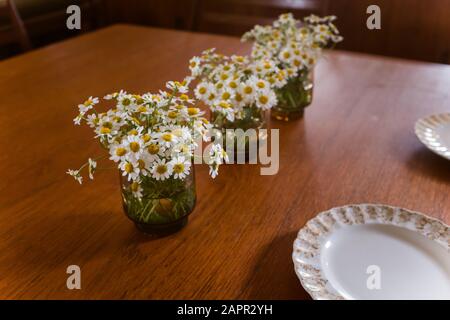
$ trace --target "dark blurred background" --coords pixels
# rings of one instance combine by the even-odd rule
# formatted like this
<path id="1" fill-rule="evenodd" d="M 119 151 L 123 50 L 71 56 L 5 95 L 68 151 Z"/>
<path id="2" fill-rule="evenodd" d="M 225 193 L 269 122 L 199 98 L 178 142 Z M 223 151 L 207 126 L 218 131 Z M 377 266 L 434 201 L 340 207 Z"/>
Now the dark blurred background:
<path id="1" fill-rule="evenodd" d="M 0 60 L 70 37 L 118 23 L 124 23 L 239 36 L 254 25 L 269 23 L 281 13 L 291 11 L 298 17 L 312 13 L 338 16 L 337 25 L 345 39 L 337 48 L 347 50 L 434 62 L 450 64 L 450 0 L 78 0 L 0 0 Z M 80 31 L 66 29 L 66 8 L 72 4 L 80 5 L 82 14 L 82 27 Z M 381 8 L 381 30 L 368 30 L 366 26 L 366 8 L 373 3 Z"/>

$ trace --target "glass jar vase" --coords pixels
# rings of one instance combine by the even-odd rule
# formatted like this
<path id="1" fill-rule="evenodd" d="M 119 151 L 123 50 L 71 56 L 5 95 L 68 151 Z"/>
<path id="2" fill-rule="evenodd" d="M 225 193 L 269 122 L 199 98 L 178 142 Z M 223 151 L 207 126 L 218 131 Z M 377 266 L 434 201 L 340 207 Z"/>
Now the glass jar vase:
<path id="1" fill-rule="evenodd" d="M 240 118 L 230 122 L 223 114 L 216 112 L 212 112 L 211 121 L 215 129 L 217 129 L 222 140 L 223 147 L 227 152 L 230 158 L 235 160 L 244 159 L 248 161 L 256 155 L 250 154 L 250 150 L 254 150 L 256 154 L 258 146 L 265 142 L 267 138 L 266 134 L 263 134 L 258 130 L 267 128 L 266 117 L 266 112 L 254 106 L 250 107 L 244 107 Z M 241 128 L 242 132 L 236 131 Z M 229 147 L 231 143 L 233 147 Z"/>
<path id="2" fill-rule="evenodd" d="M 311 104 L 313 96 L 313 70 L 312 69 L 300 73 L 297 77 L 289 79 L 285 86 L 276 90 L 278 104 L 272 108 L 271 113 L 272 117 L 279 120 L 289 121 L 303 117 L 305 108 Z"/>
<path id="3" fill-rule="evenodd" d="M 140 185 L 128 181 L 126 177 L 121 177 L 121 185 L 123 205 L 124 210 L 129 219 L 133 221 L 139 230 L 149 234 L 158 235 L 166 235 L 177 231 L 184 227 L 188 221 L 188 215 L 193 211 L 196 201 L 196 195 L 194 167 L 192 164 L 190 172 L 184 179 L 176 179 L 172 177 L 165 180 L 157 180 L 151 177 L 143 176 Z"/>

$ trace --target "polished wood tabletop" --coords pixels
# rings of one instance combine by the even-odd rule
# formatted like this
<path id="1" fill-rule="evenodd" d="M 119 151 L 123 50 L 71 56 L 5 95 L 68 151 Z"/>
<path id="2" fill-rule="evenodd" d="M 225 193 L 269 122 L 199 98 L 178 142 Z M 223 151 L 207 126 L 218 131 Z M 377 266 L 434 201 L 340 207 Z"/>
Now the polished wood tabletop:
<path id="1" fill-rule="evenodd" d="M 156 239 L 140 233 L 122 211 L 118 174 L 116 170 L 99 171 L 94 181 L 79 185 L 65 173 L 68 168 L 76 168 L 89 157 L 103 152 L 87 126 L 75 127 L 72 121 L 77 112 L 76 105 L 91 95 L 99 96 L 122 89 L 135 93 L 153 92 L 163 88 L 165 81 L 182 78 L 188 73 L 187 60 L 210 46 L 224 53 L 248 53 L 249 47 L 235 38 L 122 25 L 117 25 L 34 51 L 0 63 L 0 299 L 48 298 L 65 299 L 134 299 L 235 299 L 309 299 L 295 274 L 291 257 L 292 245 L 298 230 L 317 213 L 335 206 L 358 203 L 381 203 L 416 210 L 450 223 L 450 162 L 432 153 L 415 138 L 413 128 L 416 120 L 431 113 L 448 111 L 450 107 L 450 66 L 417 62 L 344 52 L 327 52 L 316 68 L 314 100 L 301 120 L 287 123 L 272 121 L 269 126 L 280 129 L 280 165 L 278 175 L 260 176 L 260 165 L 229 165 L 221 167 L 219 176 L 212 181 L 205 166 L 196 167 L 198 201 L 186 227 L 176 234 Z M 81 290 L 67 290 L 68 265 L 78 265 L 81 269 Z"/>

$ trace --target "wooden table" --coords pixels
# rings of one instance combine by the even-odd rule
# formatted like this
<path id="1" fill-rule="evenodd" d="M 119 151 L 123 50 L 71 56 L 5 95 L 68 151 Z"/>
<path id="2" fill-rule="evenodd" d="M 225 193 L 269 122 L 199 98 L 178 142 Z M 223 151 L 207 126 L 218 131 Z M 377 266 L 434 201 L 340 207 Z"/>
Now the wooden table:
<path id="1" fill-rule="evenodd" d="M 328 53 L 316 70 L 315 97 L 303 120 L 290 123 L 272 122 L 271 127 L 280 129 L 280 169 L 276 176 L 260 176 L 258 165 L 231 165 L 222 167 L 219 177 L 214 181 L 209 178 L 206 167 L 199 166 L 197 172 L 198 203 L 187 227 L 177 234 L 155 240 L 137 231 L 122 211 L 117 172 L 113 170 L 98 174 L 94 182 L 80 186 L 64 173 L 69 168 L 76 167 L 90 156 L 102 152 L 88 127 L 74 127 L 72 123 L 77 104 L 90 95 L 100 96 L 121 89 L 139 93 L 159 90 L 168 79 L 180 79 L 186 74 L 188 58 L 213 45 L 227 54 L 248 52 L 248 47 L 234 38 L 119 25 L 47 47 L 0 63 L 0 253 L 0 298 L 83 298 L 204 299 L 225 298 L 309 298 L 294 273 L 291 257 L 292 243 L 298 230 L 317 213 L 335 206 L 353 203 L 382 203 L 417 210 L 450 222 L 450 162 L 428 151 L 414 136 L 413 127 L 417 118 L 435 112 L 449 111 L 450 66 L 423 63 L 341 52 Z M 68 290 L 66 268 L 73 264 L 81 266 L 81 290 Z"/>

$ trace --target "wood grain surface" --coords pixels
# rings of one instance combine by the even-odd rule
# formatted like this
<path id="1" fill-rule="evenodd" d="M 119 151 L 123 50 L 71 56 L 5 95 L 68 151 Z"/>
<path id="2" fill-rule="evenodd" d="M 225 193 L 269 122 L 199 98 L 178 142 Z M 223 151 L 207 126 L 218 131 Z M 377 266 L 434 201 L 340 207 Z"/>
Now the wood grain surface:
<path id="1" fill-rule="evenodd" d="M 290 123 L 272 121 L 271 128 L 280 128 L 280 168 L 277 175 L 261 177 L 259 165 L 230 165 L 222 167 L 219 177 L 214 181 L 208 177 L 207 166 L 196 167 L 198 202 L 187 227 L 180 232 L 165 238 L 153 239 L 137 231 L 122 211 L 117 171 L 113 170 L 100 171 L 95 180 L 80 187 L 65 171 L 102 152 L 88 127 L 74 127 L 72 121 L 77 112 L 76 105 L 92 94 L 98 96 L 121 89 L 139 93 L 161 89 L 167 79 L 181 79 L 187 72 L 187 60 L 204 49 L 213 46 L 226 53 L 246 53 L 249 49 L 236 38 L 118 25 L 57 44 L 0 63 L 0 299 L 44 298 L 71 299 L 137 298 L 148 299 L 240 298 L 309 299 L 295 275 L 291 258 L 292 243 L 298 230 L 321 210 L 352 203 L 382 203 L 417 210 L 450 223 L 450 162 L 428 151 L 413 134 L 415 119 L 436 112 L 448 111 L 450 107 L 450 66 L 412 62 L 344 52 L 328 52 L 316 69 L 315 99 L 302 120 Z M 73 264 L 81 266 L 81 290 L 68 290 L 66 268 Z"/>

